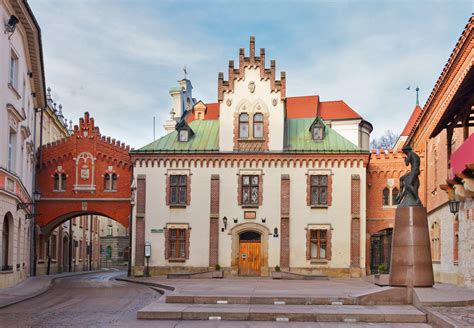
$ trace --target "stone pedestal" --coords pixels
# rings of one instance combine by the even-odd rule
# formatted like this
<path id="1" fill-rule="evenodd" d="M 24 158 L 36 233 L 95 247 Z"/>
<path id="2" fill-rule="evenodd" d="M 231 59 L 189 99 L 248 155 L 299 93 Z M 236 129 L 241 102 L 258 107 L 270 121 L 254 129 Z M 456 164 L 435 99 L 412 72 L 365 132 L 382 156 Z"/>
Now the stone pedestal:
<path id="1" fill-rule="evenodd" d="M 394 229 L 392 237 L 392 249 L 389 284 L 393 286 L 420 287 L 430 287 L 434 285 L 434 280 L 431 256 L 429 228 L 428 227 L 426 208 L 419 206 L 397 208 L 396 212 Z"/>

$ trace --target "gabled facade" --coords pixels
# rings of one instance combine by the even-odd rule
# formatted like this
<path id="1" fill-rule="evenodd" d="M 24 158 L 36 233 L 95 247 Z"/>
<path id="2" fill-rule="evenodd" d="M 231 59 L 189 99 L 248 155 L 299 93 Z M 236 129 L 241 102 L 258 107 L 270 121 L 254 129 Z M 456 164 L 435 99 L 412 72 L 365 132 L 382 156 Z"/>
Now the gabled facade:
<path id="1" fill-rule="evenodd" d="M 261 49 L 258 57 L 255 53 L 255 40 L 251 37 L 248 57 L 240 50 L 238 68 L 230 60 L 227 81 L 221 72 L 218 76 L 218 102 L 207 104 L 201 101 L 195 101 L 192 108 L 186 108 L 187 101 L 174 98 L 170 119 L 177 121 L 173 131 L 168 131 L 169 121 L 164 125 L 169 134 L 131 153 L 137 194 L 133 215 L 134 226 L 132 260 L 135 275 L 143 274 L 145 262 L 143 250 L 145 243 L 151 243 L 150 274 L 158 274 L 177 271 L 193 272 L 205 270 L 218 264 L 227 274 L 247 276 L 265 276 L 277 266 L 294 272 L 327 274 L 333 276 L 359 276 L 365 274 L 365 237 L 366 169 L 370 155 L 368 149 L 371 125 L 342 101 L 322 102 L 318 96 L 286 97 L 286 76 L 283 71 L 277 80 L 275 61 L 271 61 L 269 69 L 265 65 L 265 50 Z M 192 95 L 185 92 L 191 83 L 179 81 L 182 90 L 175 93 L 192 100 Z"/>

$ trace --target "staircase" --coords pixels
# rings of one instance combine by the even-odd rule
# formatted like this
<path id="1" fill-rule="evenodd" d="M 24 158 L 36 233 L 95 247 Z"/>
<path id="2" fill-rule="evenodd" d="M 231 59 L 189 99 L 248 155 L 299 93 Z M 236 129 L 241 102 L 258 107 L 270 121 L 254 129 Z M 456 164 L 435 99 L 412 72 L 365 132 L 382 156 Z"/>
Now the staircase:
<path id="1" fill-rule="evenodd" d="M 139 311 L 137 315 L 138 319 L 171 320 L 220 320 L 243 321 L 278 321 L 285 322 L 289 321 L 318 322 L 348 322 L 411 323 L 414 328 L 418 323 L 427 323 L 427 316 L 412 305 L 360 305 L 358 298 L 352 297 L 331 298 L 327 297 L 273 297 L 212 296 L 182 295 L 171 294 L 166 296 L 166 303 L 160 301 L 149 305 Z"/>

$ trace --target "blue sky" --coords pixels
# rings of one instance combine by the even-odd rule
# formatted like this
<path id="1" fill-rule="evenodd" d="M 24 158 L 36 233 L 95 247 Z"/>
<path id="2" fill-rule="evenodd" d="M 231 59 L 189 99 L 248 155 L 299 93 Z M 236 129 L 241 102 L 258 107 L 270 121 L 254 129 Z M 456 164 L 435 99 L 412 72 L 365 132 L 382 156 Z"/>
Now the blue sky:
<path id="1" fill-rule="evenodd" d="M 217 97 L 217 76 L 220 71 L 227 72 L 228 60 L 237 59 L 239 48 L 245 47 L 248 54 L 249 35 L 256 36 L 256 48 L 266 47 L 267 66 L 270 59 L 275 59 L 278 71 L 287 71 L 287 96 L 318 94 L 323 101 L 342 99 L 374 125 L 373 137 L 389 129 L 398 133 L 402 130 L 415 104 L 415 86 L 420 86 L 420 105 L 424 104 L 431 91 L 474 8 L 472 1 L 201 1 L 101 0 L 63 1 L 29 0 L 30 4 L 41 27 L 47 85 L 51 87 L 54 100 L 62 104 L 65 116 L 76 123 L 84 111 L 89 111 L 99 126 L 102 134 L 117 138 L 138 149 L 153 140 L 153 116 L 155 116 L 157 137 L 164 134 L 162 126 L 172 105 L 168 92 L 183 75 L 182 67 L 186 65 L 193 87 L 193 96 L 205 102 L 215 102 Z"/>

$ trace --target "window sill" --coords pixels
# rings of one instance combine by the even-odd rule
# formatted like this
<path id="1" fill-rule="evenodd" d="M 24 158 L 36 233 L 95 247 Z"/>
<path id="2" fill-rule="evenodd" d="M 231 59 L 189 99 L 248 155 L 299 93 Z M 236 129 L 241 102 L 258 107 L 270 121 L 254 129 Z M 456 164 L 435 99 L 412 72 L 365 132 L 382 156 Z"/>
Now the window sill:
<path id="1" fill-rule="evenodd" d="M 9 89 L 16 95 L 17 99 L 21 99 L 21 95 L 18 92 L 16 88 L 13 84 L 9 82 L 8 85 Z"/>
<path id="2" fill-rule="evenodd" d="M 54 189 L 53 192 L 58 193 L 62 193 L 66 191 L 67 190 L 58 190 Z"/>
<path id="3" fill-rule="evenodd" d="M 0 274 L 10 274 L 14 272 L 13 270 L 7 270 L 3 271 L 0 271 Z"/>
<path id="4" fill-rule="evenodd" d="M 328 262 L 328 260 L 326 259 L 311 259 L 310 262 L 312 264 L 327 264 Z"/>
<path id="5" fill-rule="evenodd" d="M 172 208 L 185 208 L 188 206 L 184 204 L 170 204 L 169 207 Z"/>
<path id="6" fill-rule="evenodd" d="M 397 205 L 384 205 L 383 204 L 382 209 L 396 209 L 397 207 Z"/>
<path id="7" fill-rule="evenodd" d="M 242 204 L 241 207 L 244 208 L 259 208 L 260 205 L 256 204 Z"/>
<path id="8" fill-rule="evenodd" d="M 439 260 L 432 260 L 432 263 L 435 264 L 439 264 L 442 262 Z"/>
<path id="9" fill-rule="evenodd" d="M 37 263 L 40 264 L 42 264 L 46 262 L 43 260 L 38 260 Z"/>
<path id="10" fill-rule="evenodd" d="M 458 266 L 459 265 L 459 261 L 455 261 L 454 260 L 453 265 Z"/>
<path id="11" fill-rule="evenodd" d="M 314 209 L 326 209 L 330 206 L 326 205 L 311 205 L 311 208 Z"/>
<path id="12" fill-rule="evenodd" d="M 117 192 L 117 190 L 104 190 L 104 192 L 111 193 Z"/>
<path id="13" fill-rule="evenodd" d="M 265 138 L 238 138 L 237 141 L 240 142 L 264 142 L 265 140 Z"/>
<path id="14" fill-rule="evenodd" d="M 186 259 L 182 258 L 170 258 L 169 257 L 168 262 L 173 263 L 182 263 L 186 262 Z"/>

